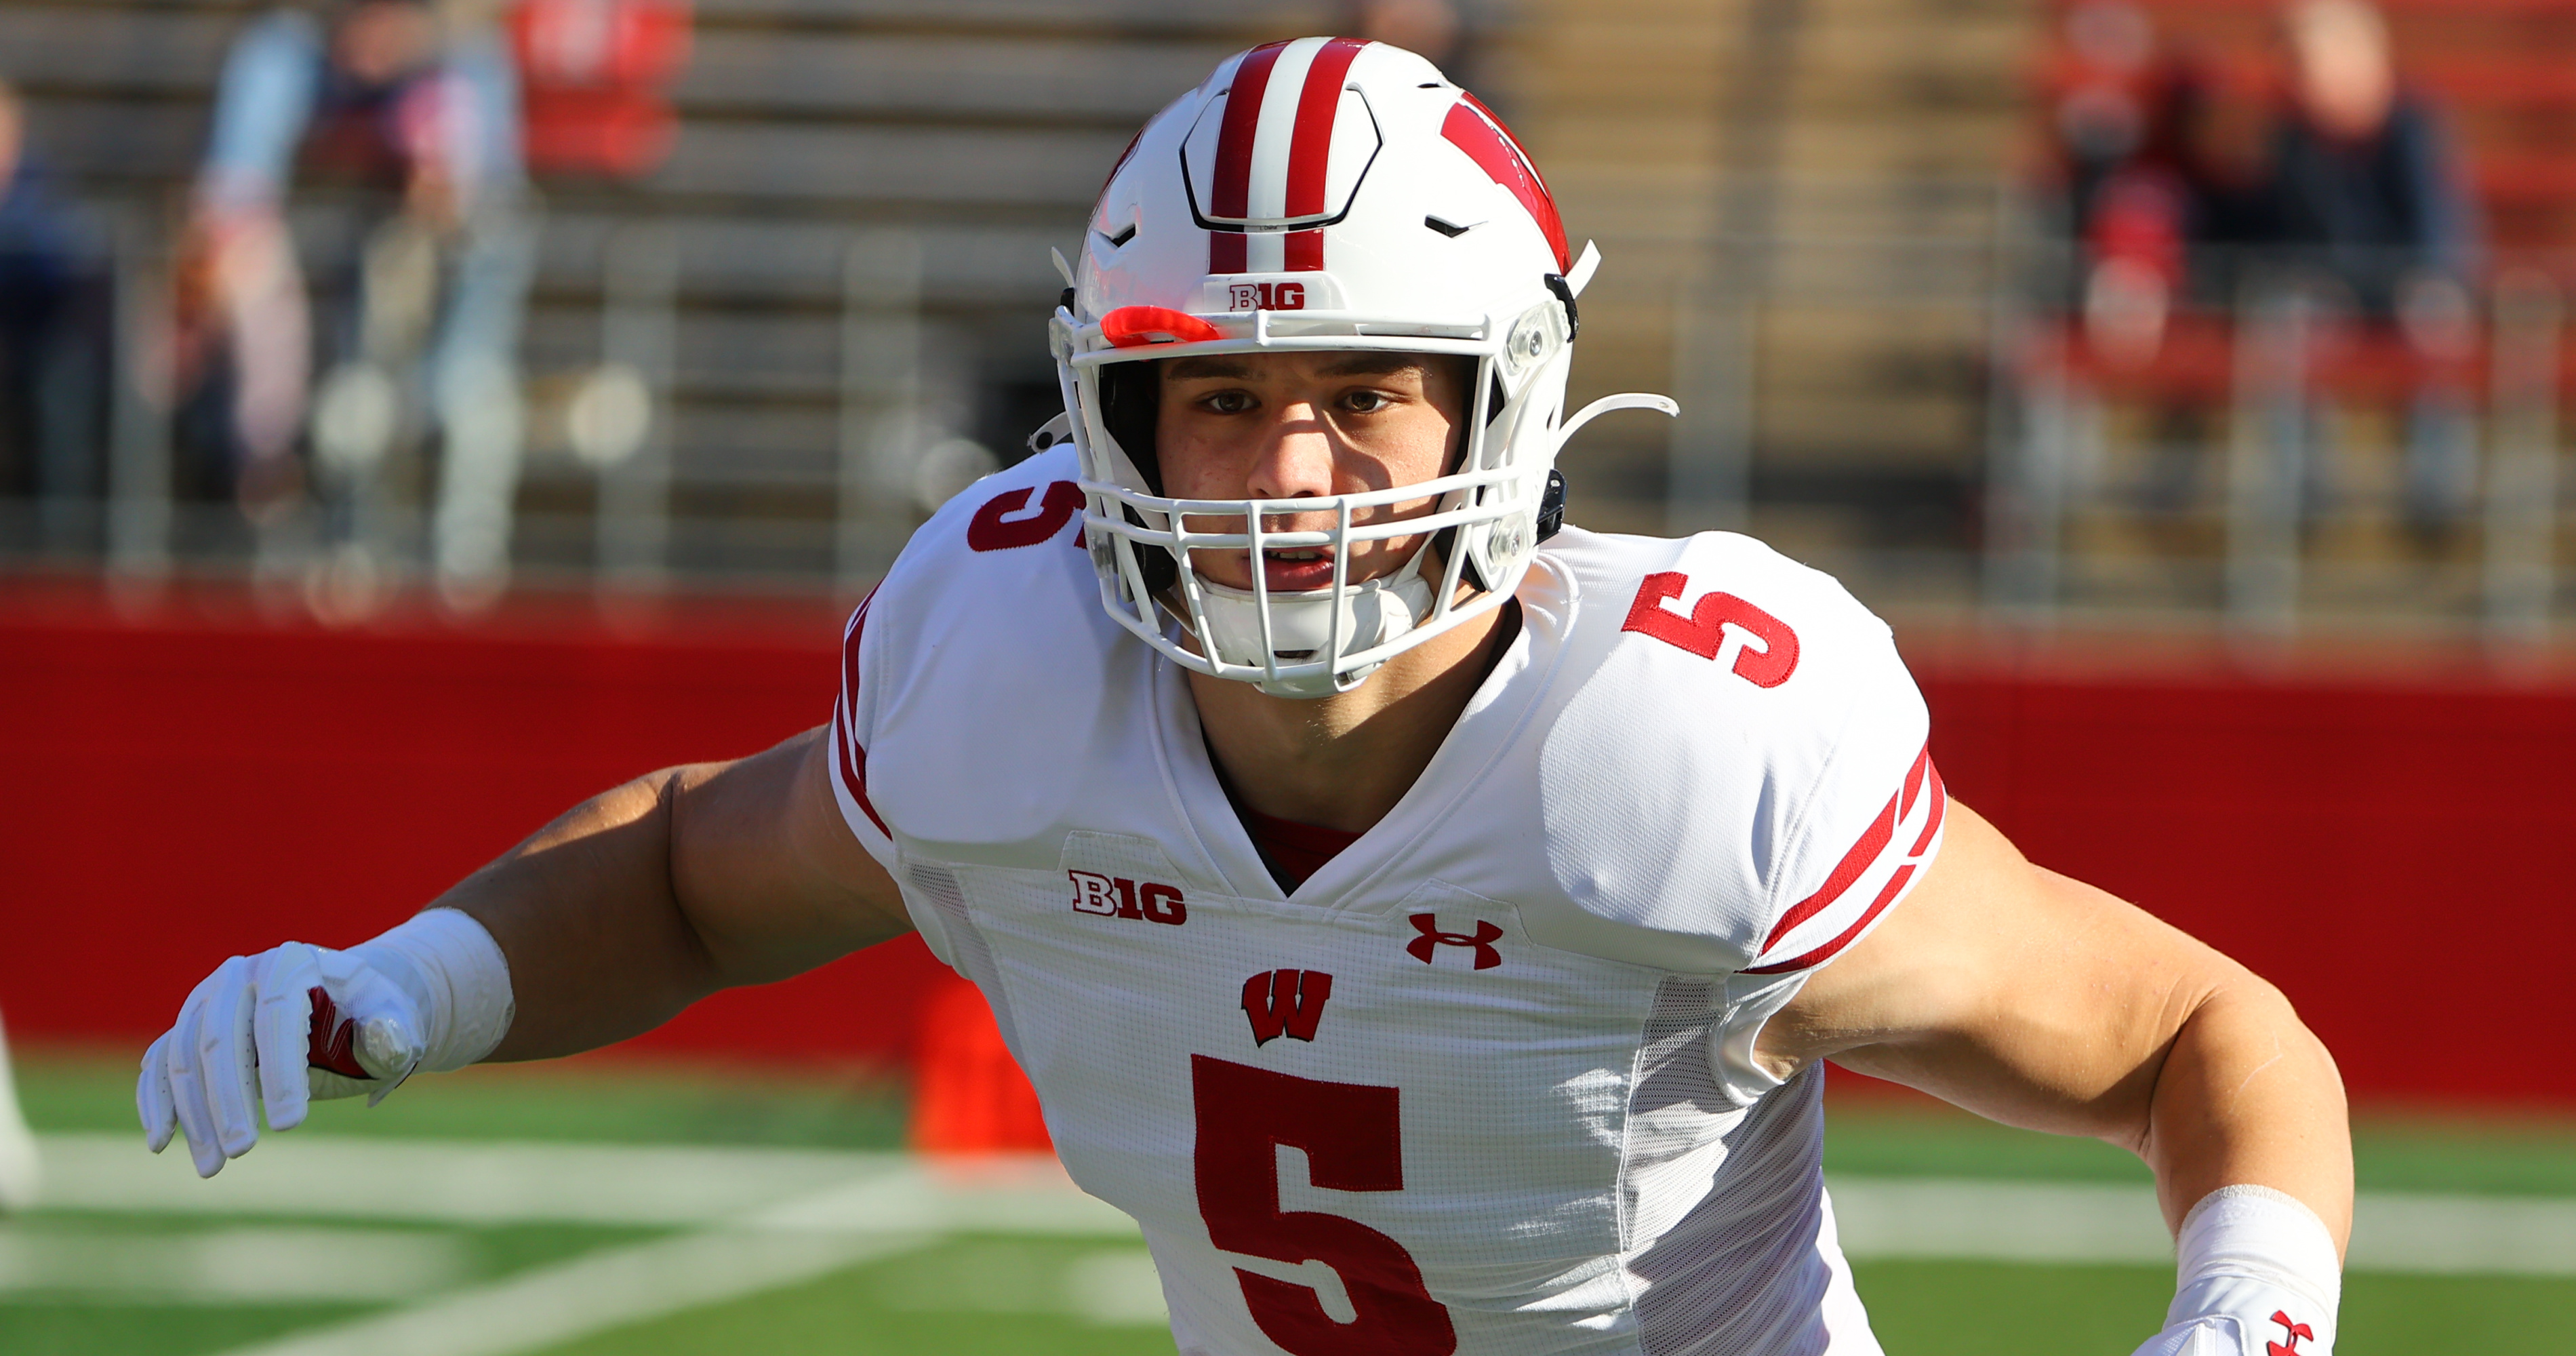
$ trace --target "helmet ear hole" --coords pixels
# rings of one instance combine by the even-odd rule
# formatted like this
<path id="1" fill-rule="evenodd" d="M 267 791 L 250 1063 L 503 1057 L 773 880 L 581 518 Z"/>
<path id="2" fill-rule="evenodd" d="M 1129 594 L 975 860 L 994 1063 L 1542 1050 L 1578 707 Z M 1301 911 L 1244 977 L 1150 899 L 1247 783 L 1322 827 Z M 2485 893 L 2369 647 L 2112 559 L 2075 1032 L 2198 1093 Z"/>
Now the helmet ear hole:
<path id="1" fill-rule="evenodd" d="M 1156 445 L 1160 388 L 1158 360 L 1114 363 L 1100 369 L 1097 385 L 1101 401 L 1101 423 L 1142 476 L 1148 489 L 1157 496 L 1164 494 Z"/>

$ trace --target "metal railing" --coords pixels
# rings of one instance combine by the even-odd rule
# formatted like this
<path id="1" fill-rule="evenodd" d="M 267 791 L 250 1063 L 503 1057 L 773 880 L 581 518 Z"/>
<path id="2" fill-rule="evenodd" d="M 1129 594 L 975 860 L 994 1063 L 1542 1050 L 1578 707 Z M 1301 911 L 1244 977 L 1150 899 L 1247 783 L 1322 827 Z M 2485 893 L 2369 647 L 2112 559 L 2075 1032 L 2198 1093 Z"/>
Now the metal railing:
<path id="1" fill-rule="evenodd" d="M 758 259 L 757 268 L 806 330 L 822 312 L 839 353 L 809 354 L 784 399 L 828 403 L 837 434 L 793 455 L 782 514 L 694 504 L 691 463 L 721 468 L 728 429 L 762 416 L 722 408 L 694 421 L 697 448 L 678 441 L 692 377 L 681 354 L 710 247 L 690 223 L 642 220 L 556 233 L 540 251 L 550 257 L 520 379 L 530 429 L 517 527 L 520 575 L 636 592 L 746 572 L 769 583 L 850 592 L 882 572 L 922 514 L 928 470 L 959 482 L 993 466 L 993 459 L 924 412 L 923 242 L 910 230 L 799 228 L 798 247 Z M 396 425 L 423 443 L 425 410 L 375 411 L 364 401 L 335 401 L 331 378 L 321 379 L 306 428 L 312 492 L 272 522 L 253 522 L 230 502 L 192 490 L 178 453 L 182 395 L 173 378 L 172 238 L 155 210 L 106 208 L 89 265 L 110 299 L 96 377 L 106 392 L 105 433 L 74 450 L 79 467 L 31 478 L 24 494 L 0 497 L 0 564 L 51 570 L 100 570 L 124 590 L 150 590 L 179 572 L 231 575 L 307 597 L 317 611 L 336 618 L 362 615 L 430 573 L 425 556 L 429 502 L 423 447 L 388 453 Z M 793 565 L 735 570 L 731 560 L 793 559 Z M 321 344 L 314 370 L 330 374 L 341 357 Z M 747 323 L 778 331 L 774 316 L 757 314 Z M 416 390 L 387 397 L 421 404 Z"/>
<path id="2" fill-rule="evenodd" d="M 2061 243 L 1956 230 L 1912 235 L 1850 233 L 1720 239 L 1737 265 L 1669 291 L 1682 405 L 1666 457 L 1670 495 L 1649 506 L 1681 531 L 1733 522 L 1770 535 L 1785 521 L 1751 470 L 1794 465 L 1809 449 L 1780 431 L 1800 379 L 1779 335 L 1810 323 L 1948 335 L 1919 349 L 1942 366 L 1940 397 L 1966 412 L 1957 448 L 1926 443 L 1975 498 L 1953 540 L 1896 547 L 1788 544 L 1878 602 L 1947 604 L 2029 624 L 2069 617 L 2198 621 L 2263 636 L 2321 624 L 2477 625 L 2499 640 L 2541 640 L 2568 605 L 2561 417 L 2569 379 L 2562 259 L 2503 259 L 2471 298 L 2449 352 L 2410 348 L 2393 324 L 2249 262 L 2220 303 L 2184 297 L 2163 314 L 2152 345 L 2087 320 L 2073 251 Z M 849 592 L 882 571 L 932 500 L 997 460 L 936 424 L 933 371 L 926 295 L 1044 249 L 1020 238 L 974 247 L 916 231 L 793 226 L 795 249 L 746 250 L 740 224 L 548 222 L 541 326 L 525 370 L 535 439 L 519 521 L 521 576 L 638 592 L 722 578 Z M 173 455 L 167 240 L 148 211 L 110 215 L 113 364 L 95 485 L 0 503 L 0 560 L 103 572 L 132 589 L 187 571 L 229 572 L 306 593 L 326 613 L 355 614 L 426 572 L 424 492 L 387 481 L 380 512 L 330 520 L 317 505 L 293 529 L 253 529 L 229 503 L 184 497 Z M 772 470 L 767 513 L 704 493 L 750 428 L 701 391 L 716 274 L 753 268 L 787 280 L 794 307 L 741 322 L 802 363 L 793 398 L 824 416 L 761 436 L 794 444 Z M 2395 437 L 2347 437 L 2351 425 L 2404 423 L 2417 405 L 2447 423 L 2465 495 L 2424 532 L 2407 526 Z"/>
<path id="3" fill-rule="evenodd" d="M 2103 298 L 2063 243 L 2042 247 L 1998 309 L 1982 590 L 1998 614 L 2043 621 L 2066 609 L 2144 608 L 2212 615 L 2235 634 L 2278 637 L 2308 625 L 2475 624 L 2497 641 L 2541 641 L 2562 607 L 2560 410 L 2567 394 L 2565 259 L 2503 258 L 2474 283 L 2425 279 L 2427 306 L 2385 297 L 2374 307 L 2302 257 L 2244 252 L 2200 266 L 2228 280 L 2224 298 Z"/>

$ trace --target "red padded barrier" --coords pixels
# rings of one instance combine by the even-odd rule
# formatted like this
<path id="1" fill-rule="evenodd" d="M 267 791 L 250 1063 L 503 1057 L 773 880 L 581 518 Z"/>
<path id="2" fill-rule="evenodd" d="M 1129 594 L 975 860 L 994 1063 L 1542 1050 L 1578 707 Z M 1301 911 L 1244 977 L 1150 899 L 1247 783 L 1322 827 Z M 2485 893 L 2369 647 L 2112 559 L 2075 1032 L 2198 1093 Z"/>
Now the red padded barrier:
<path id="1" fill-rule="evenodd" d="M 1935 715 L 1932 748 L 1956 798 L 1993 819 L 2033 860 L 2112 890 L 2227 951 L 2279 986 L 2332 1048 L 2353 1092 L 2377 1100 L 2576 1104 L 2576 1023 L 2566 1018 L 2567 958 L 2576 954 L 2576 897 L 2567 850 L 2576 826 L 2576 686 L 2455 676 L 2232 672 L 2217 664 L 2142 679 L 2068 667 L 1916 664 Z"/>
<path id="2" fill-rule="evenodd" d="M 0 950 L 0 1009 L 23 1038 L 141 1043 L 165 1023 L 191 984 L 223 956 L 289 937 L 343 944 L 378 930 L 582 796 L 657 765 L 751 752 L 825 718 L 833 690 L 837 617 L 826 607 L 689 607 L 677 624 L 627 635 L 571 602 L 463 630 L 425 619 L 342 633 L 181 606 L 125 622 L 85 595 L 32 595 L 22 586 L 0 590 L 0 877 L 9 926 Z M 2229 950 L 2281 985 L 2334 1048 L 2355 1091 L 2368 1098 L 2576 1104 L 2576 1025 L 2565 1018 L 2563 969 L 2576 950 L 2576 908 L 2564 847 L 2576 833 L 2576 684 L 2524 687 L 2469 676 L 2372 679 L 2329 671 L 2247 676 L 2213 663 L 2158 672 L 1995 661 L 1969 648 L 1917 647 L 1917 665 L 1935 712 L 1934 752 L 1956 796 L 2003 826 L 2036 860 L 2116 890 Z M 946 971 L 908 940 L 786 983 L 712 998 L 635 1048 L 775 1060 L 903 1061 L 917 1045 L 916 1014 Z"/>
<path id="3" fill-rule="evenodd" d="M 17 1038 L 142 1043 L 168 1022 L 192 984 L 227 955 L 290 938 L 346 945 L 401 920 L 428 898 L 587 795 L 659 766 L 752 753 L 827 718 L 835 690 L 838 620 L 829 608 L 689 608 L 692 629 L 623 635 L 582 605 L 530 609 L 467 631 L 423 617 L 358 632 L 265 624 L 236 607 L 175 605 L 137 624 L 58 593 L 34 599 L 0 592 L 0 733 L 10 775 L 0 779 L 0 860 L 9 925 L 0 949 L 0 1008 Z M 632 1045 L 638 1050 L 790 1061 L 907 1062 L 920 998 L 946 970 L 909 938 L 783 984 L 721 994 Z"/>

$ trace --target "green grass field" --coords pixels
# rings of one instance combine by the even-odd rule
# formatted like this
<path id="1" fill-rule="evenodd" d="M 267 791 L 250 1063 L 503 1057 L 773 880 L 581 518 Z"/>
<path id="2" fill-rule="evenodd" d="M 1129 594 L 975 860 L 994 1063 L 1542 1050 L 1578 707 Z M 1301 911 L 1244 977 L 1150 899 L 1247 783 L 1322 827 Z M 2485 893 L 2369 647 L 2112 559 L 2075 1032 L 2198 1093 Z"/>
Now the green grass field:
<path id="1" fill-rule="evenodd" d="M 21 1053 L 20 1088 L 31 1121 L 64 1151 L 65 1174 L 88 1173 L 85 1199 L 0 1224 L 0 1356 L 130 1353 L 541 1351 L 557 1356 L 738 1356 L 741 1352 L 1166 1354 L 1147 1257 L 1132 1232 L 1068 1206 L 1045 1219 L 952 1213 L 939 1224 L 859 1238 L 818 1234 L 774 1258 L 703 1223 L 517 1218 L 503 1199 L 489 1220 L 414 1202 L 371 1217 L 364 1187 L 309 1211 L 275 1201 L 237 1213 L 203 1208 L 178 1150 L 157 1161 L 103 1137 L 131 1133 L 130 1075 L 120 1062 Z M 372 1112 L 355 1102 L 324 1104 L 290 1143 L 349 1146 L 362 1162 L 401 1164 L 434 1148 L 565 1155 L 564 1163 L 683 1146 L 754 1181 L 780 1163 L 902 1165 L 900 1091 L 860 1080 L 755 1079 L 592 1061 L 563 1066 L 469 1071 L 416 1085 Z M 2122 1356 L 2156 1327 L 2171 1286 L 2169 1266 L 1881 1257 L 1856 1261 L 1862 1293 L 1892 1356 L 2028 1353 Z M 2346 1283 L 2343 1356 L 2562 1356 L 2576 1349 L 2576 1274 L 2487 1274 L 2426 1252 L 2427 1264 L 2356 1270 Z M 2549 1271 L 2523 1262 L 2572 1245 L 2545 1233 L 2576 1204 L 2576 1136 L 2566 1124 L 2371 1120 L 2360 1128 L 2360 1179 L 2365 1192 L 2422 1193 L 2517 1211 L 2538 1203 L 2541 1234 L 2497 1271 Z M 2019 1134 L 1938 1109 L 1860 1102 L 1836 1107 L 1827 1160 L 1838 1180 L 2135 1186 L 2147 1179 L 2134 1160 L 2100 1145 Z M 607 1306 L 560 1339 L 525 1346 L 511 1316 L 594 1302 Z M 403 1316 L 424 1303 L 484 1336 L 447 1338 Z M 165 1194 L 106 1202 L 125 1173 Z M 756 1254 L 769 1269 L 745 1281 L 710 1275 Z"/>

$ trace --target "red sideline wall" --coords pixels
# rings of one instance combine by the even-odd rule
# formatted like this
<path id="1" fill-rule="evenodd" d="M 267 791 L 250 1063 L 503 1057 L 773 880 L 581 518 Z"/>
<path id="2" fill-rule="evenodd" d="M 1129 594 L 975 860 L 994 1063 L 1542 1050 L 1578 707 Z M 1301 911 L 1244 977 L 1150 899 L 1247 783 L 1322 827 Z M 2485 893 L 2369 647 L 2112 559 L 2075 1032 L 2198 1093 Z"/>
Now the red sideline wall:
<path id="1" fill-rule="evenodd" d="M 368 936 L 588 793 L 658 765 L 752 752 L 826 717 L 838 622 L 821 607 L 698 606 L 643 630 L 606 625 L 583 603 L 526 607 L 469 630 L 422 618 L 351 632 L 267 623 L 219 600 L 182 600 L 123 621 L 86 594 L 0 592 L 0 912 L 0 1010 L 21 1037 L 143 1044 L 216 960 L 291 936 L 331 945 Z M 1935 715 L 1934 751 L 1956 795 L 2003 826 L 2037 861 L 2120 892 L 2235 954 L 2283 986 L 2333 1048 L 2360 1096 L 2576 1106 L 2576 1037 L 2561 973 L 2576 950 L 2576 898 L 2564 860 L 2576 821 L 2576 684 L 2520 686 L 2465 675 L 2359 678 L 2346 668 L 2245 675 L 2220 662 L 2090 666 L 1951 646 L 1914 646 L 1914 658 Z M 945 971 L 907 940 L 780 985 L 717 996 L 636 1045 L 639 1050 L 784 1060 L 901 1061 L 921 995 Z M 2487 1038 L 2461 1039 L 2437 996 Z"/>
<path id="2" fill-rule="evenodd" d="M 12 1036 L 142 1045 L 168 1021 L 192 985 L 225 956 L 292 938 L 343 946 L 398 922 L 443 888 L 586 796 L 660 766 L 753 753 L 827 718 L 837 685 L 838 621 L 828 608 L 709 608 L 613 628 L 584 603 L 529 607 L 467 631 L 415 616 L 352 632 L 264 623 L 233 598 L 181 597 L 141 621 L 117 621 L 103 606 L 60 594 L 0 599 L 0 748 L 13 774 L 0 779 L 0 1007 Z M 946 970 L 909 938 L 784 984 L 717 995 L 633 1046 L 666 1053 L 896 1063 L 909 1056 L 917 1000 Z"/>

